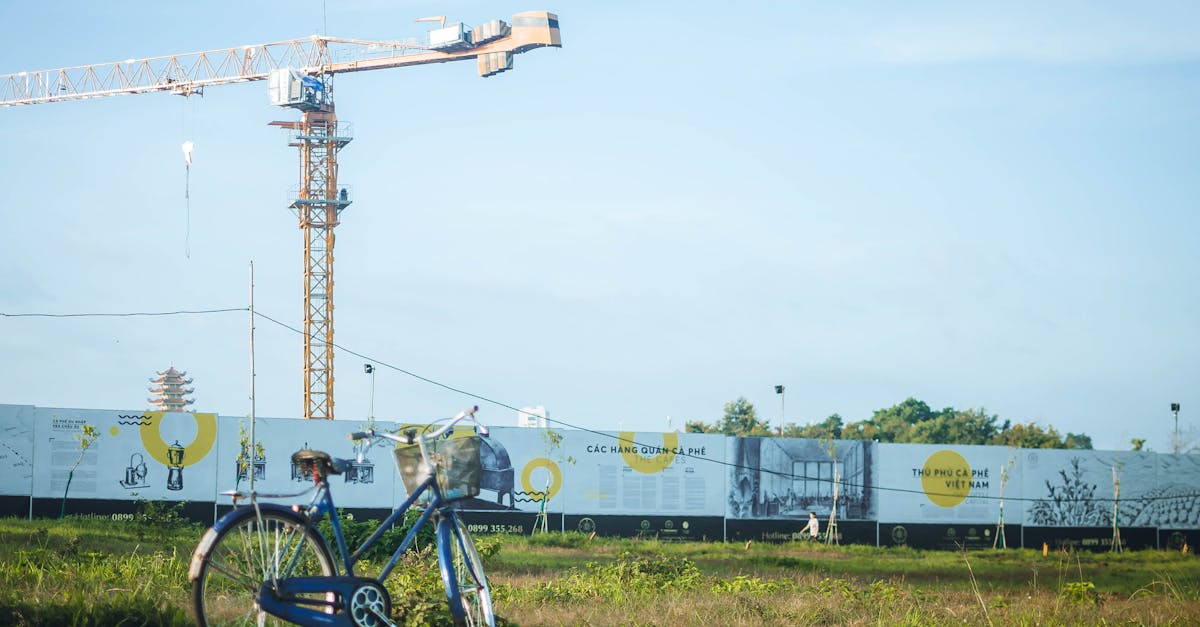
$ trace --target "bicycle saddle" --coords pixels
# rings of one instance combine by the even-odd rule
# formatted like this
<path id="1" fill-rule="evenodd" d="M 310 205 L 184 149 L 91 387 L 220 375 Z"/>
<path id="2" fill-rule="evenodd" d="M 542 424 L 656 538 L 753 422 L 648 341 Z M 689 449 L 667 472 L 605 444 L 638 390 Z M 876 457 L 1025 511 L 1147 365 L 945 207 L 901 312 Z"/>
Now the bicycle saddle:
<path id="1" fill-rule="evenodd" d="M 301 449 L 292 454 L 291 460 L 293 464 L 303 469 L 306 474 L 311 474 L 315 469 L 321 476 L 340 475 L 349 467 L 353 460 L 332 457 L 326 452 L 310 449 Z"/>

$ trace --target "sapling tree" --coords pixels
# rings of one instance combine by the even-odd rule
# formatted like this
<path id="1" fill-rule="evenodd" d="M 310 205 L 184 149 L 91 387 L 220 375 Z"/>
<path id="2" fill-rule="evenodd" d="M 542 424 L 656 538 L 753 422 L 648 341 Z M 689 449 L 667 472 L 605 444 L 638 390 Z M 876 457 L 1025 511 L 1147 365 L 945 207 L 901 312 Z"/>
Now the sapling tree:
<path id="1" fill-rule="evenodd" d="M 556 464 L 570 463 L 575 465 L 576 461 L 573 456 L 565 455 L 562 449 L 562 434 L 547 426 L 542 435 L 546 458 Z M 548 523 L 546 513 L 547 504 L 550 497 L 550 482 L 553 477 L 547 477 L 546 489 L 532 496 L 540 500 L 540 510 L 532 530 L 535 534 L 539 530 L 544 533 L 548 531 Z"/>
<path id="2" fill-rule="evenodd" d="M 73 477 L 75 471 L 82 461 L 88 449 L 93 445 L 100 435 L 98 430 L 92 425 L 86 423 L 82 425 L 80 432 L 75 434 L 79 454 L 70 468 L 65 486 L 60 518 L 64 518 L 69 490 Z"/>
<path id="3" fill-rule="evenodd" d="M 1006 486 L 1010 478 L 1010 471 L 1015 466 L 1016 456 L 1016 451 L 1014 450 L 1007 463 L 1001 469 L 1000 476 L 999 503 L 999 513 L 996 531 L 994 535 L 993 548 L 998 548 L 1002 549 L 1007 548 L 1006 544 L 1004 514 L 1004 494 Z"/>

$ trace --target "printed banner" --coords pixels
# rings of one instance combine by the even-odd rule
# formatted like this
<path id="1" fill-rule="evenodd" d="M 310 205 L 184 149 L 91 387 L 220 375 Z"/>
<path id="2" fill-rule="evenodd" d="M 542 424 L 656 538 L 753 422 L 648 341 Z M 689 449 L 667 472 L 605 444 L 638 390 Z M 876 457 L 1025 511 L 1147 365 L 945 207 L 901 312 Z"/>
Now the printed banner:
<path id="1" fill-rule="evenodd" d="M 0 495 L 9 495 L 30 497 L 32 488 L 34 448 L 34 430 L 35 410 L 34 406 L 14 405 L 0 405 Z"/>
<path id="2" fill-rule="evenodd" d="M 575 432 L 581 459 L 578 490 L 572 491 L 567 512 L 574 514 L 599 514 L 721 516 L 724 511 L 724 436 L 682 433 L 606 432 L 601 433 Z"/>
<path id="3" fill-rule="evenodd" d="M 463 509 L 480 511 L 487 510 L 503 512 L 541 512 L 544 500 L 546 512 L 562 513 L 565 497 L 563 489 L 569 460 L 574 460 L 567 452 L 567 443 L 557 430 L 505 427 L 490 427 L 488 436 L 481 438 L 480 457 L 480 496 L 462 502 Z"/>
<path id="4" fill-rule="evenodd" d="M 1145 495 L 1145 507 L 1129 524 L 1141 526 L 1155 526 L 1166 529 L 1200 529 L 1200 491 L 1197 487 L 1197 479 L 1200 475 L 1200 455 L 1195 454 L 1177 455 L 1161 455 L 1157 455 L 1158 467 L 1156 486 L 1153 492 Z M 1126 484 L 1122 484 L 1122 495 L 1128 494 Z"/>
<path id="5" fill-rule="evenodd" d="M 1124 526 L 1141 526 L 1141 521 L 1157 517 L 1155 511 L 1163 511 L 1166 502 L 1158 498 L 1156 454 L 1146 452 L 1122 452 L 1078 450 L 1027 449 L 1022 451 L 1022 468 L 1025 502 L 1025 521 L 1031 527 L 1112 527 L 1118 485 L 1120 491 L 1118 524 Z"/>
<path id="6" fill-rule="evenodd" d="M 353 460 L 346 471 L 330 479 L 336 507 L 390 509 L 405 498 L 402 485 L 398 488 L 396 466 L 391 445 L 376 446 L 367 450 L 365 444 L 352 442 L 347 435 L 366 428 L 366 422 L 269 418 L 256 418 L 254 444 L 250 443 L 249 418 L 221 417 L 217 465 L 217 490 L 224 492 L 233 490 L 248 491 L 249 473 L 254 472 L 255 490 L 264 501 L 288 504 L 306 502 L 312 497 L 313 478 L 292 462 L 292 455 L 301 449 L 319 450 L 333 457 Z M 382 430 L 396 430 L 396 423 L 376 422 L 375 427 Z M 230 496 L 217 496 L 217 504 L 229 504 Z M 282 495 L 274 498 L 263 495 Z"/>
<path id="7" fill-rule="evenodd" d="M 902 444 L 880 443 L 879 521 L 891 523 L 998 523 L 1002 512 L 1005 523 L 1021 524 L 1022 520 L 1021 487 L 1018 464 L 1020 456 L 1018 450 L 993 446 Z"/>
<path id="8" fill-rule="evenodd" d="M 216 457 L 217 416 L 211 413 L 180 413 L 38 408 L 35 412 L 35 440 L 34 463 L 42 472 L 35 473 L 33 491 L 34 498 L 62 498 L 70 486 L 68 497 L 86 499 L 157 500 L 211 502 L 213 498 Z M 94 427 L 98 436 L 85 451 L 79 441 L 85 424 Z"/>
<path id="9" fill-rule="evenodd" d="M 814 512 L 820 520 L 828 520 L 836 498 L 838 519 L 857 520 L 874 520 L 876 511 L 874 457 L 874 442 L 839 440 L 830 442 L 808 439 L 756 438 L 727 438 L 728 481 L 726 517 L 733 519 L 790 519 L 805 520 Z"/>
<path id="10" fill-rule="evenodd" d="M 561 431 L 544 429 L 495 427 L 484 441 L 482 491 L 480 498 L 464 503 L 466 509 L 506 509 L 541 512 L 545 494 L 545 511 L 553 513 L 584 514 L 655 514 L 720 515 L 723 510 L 723 437 L 705 434 Z"/>

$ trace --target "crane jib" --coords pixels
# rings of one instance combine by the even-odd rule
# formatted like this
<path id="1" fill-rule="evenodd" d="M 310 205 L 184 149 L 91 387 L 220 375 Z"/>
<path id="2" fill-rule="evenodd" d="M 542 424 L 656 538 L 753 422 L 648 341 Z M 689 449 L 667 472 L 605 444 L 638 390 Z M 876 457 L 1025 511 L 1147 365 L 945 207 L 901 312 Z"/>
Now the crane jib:
<path id="1" fill-rule="evenodd" d="M 478 59 L 480 76 L 494 75 L 498 63 L 505 65 L 504 53 L 519 54 L 539 47 L 562 47 L 557 15 L 542 10 L 515 14 L 510 25 L 495 19 L 470 29 L 460 26 L 458 38 L 447 43 L 445 32 L 454 26 L 433 30 L 427 40 L 378 41 L 316 36 L 248 46 L 0 75 L 0 107 L 15 106 L 145 93 L 166 92 L 189 96 L 212 86 L 266 80 L 272 71 L 284 68 L 295 69 L 306 75 L 332 74 Z"/>

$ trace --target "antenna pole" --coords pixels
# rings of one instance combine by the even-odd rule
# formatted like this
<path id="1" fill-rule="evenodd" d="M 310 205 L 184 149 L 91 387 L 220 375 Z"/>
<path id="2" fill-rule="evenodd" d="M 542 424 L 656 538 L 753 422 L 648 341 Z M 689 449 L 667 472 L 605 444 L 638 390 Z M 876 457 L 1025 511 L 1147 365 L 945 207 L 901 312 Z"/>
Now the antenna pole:
<path id="1" fill-rule="evenodd" d="M 250 266 L 250 400 L 250 404 L 249 455 L 249 464 L 247 471 L 250 495 L 254 495 L 254 482 L 255 474 L 254 470 L 255 434 L 255 381 L 256 377 L 255 368 L 255 336 L 254 283 L 254 266 L 252 260 Z"/>

